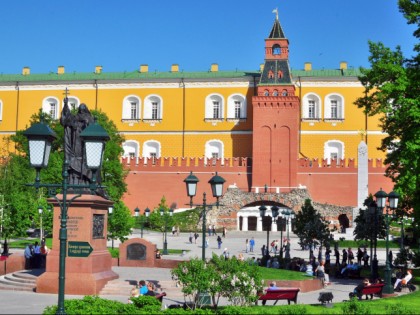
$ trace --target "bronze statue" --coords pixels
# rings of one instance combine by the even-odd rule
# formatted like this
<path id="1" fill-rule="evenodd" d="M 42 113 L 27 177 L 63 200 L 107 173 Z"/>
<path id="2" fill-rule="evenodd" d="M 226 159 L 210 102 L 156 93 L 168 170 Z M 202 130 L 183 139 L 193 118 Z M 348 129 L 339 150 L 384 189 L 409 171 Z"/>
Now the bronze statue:
<path id="1" fill-rule="evenodd" d="M 68 161 L 69 165 L 68 171 L 69 175 L 69 184 L 87 184 L 91 183 L 93 175 L 91 171 L 86 167 L 86 162 L 83 158 L 83 150 L 82 141 L 80 137 L 81 133 L 89 124 L 95 122 L 90 112 L 84 103 L 79 106 L 77 114 L 72 114 L 68 104 L 68 100 L 67 96 L 64 100 L 64 106 L 61 115 L 60 122 L 64 129 L 65 159 Z"/>

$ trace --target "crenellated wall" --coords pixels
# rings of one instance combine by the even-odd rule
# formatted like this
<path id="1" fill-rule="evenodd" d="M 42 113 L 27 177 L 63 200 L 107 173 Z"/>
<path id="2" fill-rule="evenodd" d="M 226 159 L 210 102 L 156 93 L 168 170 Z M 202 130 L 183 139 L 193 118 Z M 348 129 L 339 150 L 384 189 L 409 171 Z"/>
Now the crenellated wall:
<path id="1" fill-rule="evenodd" d="M 245 192 L 263 191 L 264 187 L 255 187 L 252 183 L 252 158 L 232 158 L 220 159 L 215 161 L 202 158 L 188 158 L 166 157 L 153 160 L 140 158 L 121 159 L 123 163 L 129 171 L 127 178 L 128 191 L 124 197 L 125 204 L 133 211 L 135 207 L 139 207 L 142 212 L 148 206 L 151 210 L 158 205 L 164 195 L 168 205 L 176 203 L 178 208 L 188 208 L 189 199 L 187 195 L 184 180 L 192 170 L 200 180 L 194 202 L 201 203 L 203 192 L 207 193 L 208 202 L 213 202 L 210 187 L 208 182 L 216 172 L 226 180 L 225 191 L 229 186 L 237 188 Z M 343 206 L 357 207 L 357 187 L 358 171 L 356 159 L 349 159 L 340 160 L 338 164 L 334 160 L 329 166 L 326 159 L 298 159 L 297 187 L 268 187 L 268 192 L 275 193 L 282 193 L 298 188 L 306 187 L 314 202 Z M 393 182 L 384 176 L 386 168 L 381 159 L 368 160 L 368 180 L 369 184 L 368 191 L 373 194 L 381 188 L 389 193 L 393 188 Z"/>

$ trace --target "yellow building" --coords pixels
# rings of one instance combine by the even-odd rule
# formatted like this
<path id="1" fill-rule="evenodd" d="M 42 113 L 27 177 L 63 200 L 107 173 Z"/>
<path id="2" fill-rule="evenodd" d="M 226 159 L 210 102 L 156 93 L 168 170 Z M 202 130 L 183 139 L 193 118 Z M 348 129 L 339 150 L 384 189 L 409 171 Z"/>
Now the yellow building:
<path id="1" fill-rule="evenodd" d="M 384 158 L 385 153 L 377 150 L 383 137 L 377 117 L 368 117 L 353 103 L 363 94 L 363 88 L 358 79 L 359 69 L 348 68 L 346 61 L 338 64 L 336 69 L 313 70 L 310 62 L 304 64 L 302 70 L 290 70 L 288 42 L 276 16 L 270 35 L 265 40 L 265 56 L 260 57 L 264 62 L 257 71 L 220 71 L 217 63 L 201 72 L 183 72 L 176 63 L 167 71 L 160 72 L 150 71 L 148 65 L 143 64 L 131 72 L 107 73 L 100 66 L 96 66 L 91 73 L 66 73 L 64 66 L 58 66 L 56 73 L 33 74 L 29 67 L 24 67 L 21 74 L 0 74 L 0 135 L 2 142 L 0 155 L 5 156 L 15 148 L 5 140 L 18 130 L 26 129 L 31 116 L 40 109 L 58 119 L 63 106 L 63 98 L 68 92 L 69 104 L 75 108 L 84 103 L 91 109 L 103 111 L 113 120 L 121 134 L 125 137 L 124 156 L 158 159 L 166 157 L 203 158 L 205 162 L 221 159 L 222 166 L 226 158 L 248 158 L 253 160 L 251 179 L 241 188 L 256 191 L 265 184 L 287 190 L 301 185 L 300 177 L 312 175 L 304 170 L 298 171 L 298 158 L 318 159 L 320 165 L 330 165 L 339 162 L 344 166 L 350 158 L 357 167 L 358 147 L 362 139 L 367 145 L 368 157 L 374 160 Z M 264 131 L 256 131 L 264 127 L 284 130 L 269 135 L 277 138 L 271 142 L 267 142 Z M 293 108 L 293 115 L 286 119 L 283 114 L 288 113 L 288 101 Z M 289 147 L 282 149 L 286 142 L 276 139 L 284 135 L 288 138 Z M 274 146 L 263 153 L 259 150 L 270 143 Z M 340 175 L 335 171 L 333 184 Z M 264 116 L 271 125 L 264 126 Z M 348 186 L 357 187 L 354 179 Z M 312 182 L 308 176 L 306 182 Z"/>

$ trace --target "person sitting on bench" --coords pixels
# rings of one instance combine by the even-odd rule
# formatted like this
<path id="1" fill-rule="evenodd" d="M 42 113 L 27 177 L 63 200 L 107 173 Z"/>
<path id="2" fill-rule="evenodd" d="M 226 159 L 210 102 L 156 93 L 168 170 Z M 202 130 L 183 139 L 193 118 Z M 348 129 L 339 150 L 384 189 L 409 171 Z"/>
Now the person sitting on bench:
<path id="1" fill-rule="evenodd" d="M 394 284 L 394 290 L 397 291 L 401 291 L 401 287 L 402 285 L 406 285 L 412 278 L 412 270 L 407 270 L 407 274 L 404 278 L 400 279 L 396 279 L 396 280 Z"/>
<path id="2" fill-rule="evenodd" d="M 272 281 L 267 289 L 267 291 L 273 290 L 277 290 L 280 289 L 280 288 L 276 286 L 276 282 L 274 281 Z"/>

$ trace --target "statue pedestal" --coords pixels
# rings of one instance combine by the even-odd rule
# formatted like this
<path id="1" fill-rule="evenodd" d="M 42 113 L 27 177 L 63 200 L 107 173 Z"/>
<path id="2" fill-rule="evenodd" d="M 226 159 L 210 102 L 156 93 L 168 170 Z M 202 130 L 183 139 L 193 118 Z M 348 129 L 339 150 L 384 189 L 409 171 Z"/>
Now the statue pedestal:
<path id="1" fill-rule="evenodd" d="M 107 226 L 108 208 L 113 203 L 101 197 L 92 195 L 84 195 L 74 200 L 68 209 L 67 232 L 67 240 L 65 274 L 65 294 L 78 295 L 94 295 L 98 294 L 108 281 L 118 278 L 118 275 L 112 271 L 112 258 L 107 248 Z M 59 238 L 61 210 L 58 202 L 54 199 L 50 199 L 48 202 L 54 206 L 53 233 L 53 242 L 51 252 L 47 255 L 46 266 L 46 272 L 37 279 L 37 292 L 42 293 L 58 293 L 59 263 L 60 242 Z M 67 202 L 75 196 L 73 195 L 67 195 Z M 62 195 L 57 195 L 57 197 L 62 203 Z"/>

